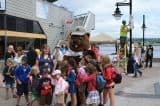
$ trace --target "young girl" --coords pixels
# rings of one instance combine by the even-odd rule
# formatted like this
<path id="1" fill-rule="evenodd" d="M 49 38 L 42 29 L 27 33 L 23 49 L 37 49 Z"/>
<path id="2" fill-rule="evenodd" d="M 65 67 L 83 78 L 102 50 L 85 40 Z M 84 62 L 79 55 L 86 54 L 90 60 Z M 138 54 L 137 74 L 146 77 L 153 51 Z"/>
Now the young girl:
<path id="1" fill-rule="evenodd" d="M 37 101 L 38 106 L 39 104 L 39 102 L 40 94 L 38 90 L 39 80 L 40 82 L 40 77 L 39 72 L 40 74 L 39 68 L 35 66 L 34 65 L 31 69 L 30 73 L 31 77 L 31 91 L 32 93 L 30 105 L 30 106 L 34 105 L 32 104 Z"/>
<path id="2" fill-rule="evenodd" d="M 67 82 L 62 78 L 64 77 L 61 77 L 61 71 L 59 70 L 55 70 L 52 74 L 55 80 L 55 89 L 54 93 L 55 95 L 55 99 L 56 105 L 54 106 L 65 106 L 65 99 L 64 101 L 65 97 L 65 92 L 66 94 L 68 90 L 68 86 L 69 86 Z"/>
<path id="3" fill-rule="evenodd" d="M 49 71 L 48 73 L 48 68 L 46 67 L 42 70 L 44 70 L 42 74 L 42 78 L 41 76 L 39 86 L 38 88 L 40 92 L 40 106 L 50 106 L 51 105 L 52 97 L 52 87 L 51 80 L 52 79 L 48 78 Z"/>
<path id="4" fill-rule="evenodd" d="M 106 56 L 102 58 L 102 61 L 101 65 L 102 63 L 103 72 L 103 76 L 107 83 L 103 93 L 104 95 L 103 94 L 104 99 L 103 97 L 104 101 L 103 105 L 104 104 L 105 105 L 107 101 L 107 100 L 109 96 L 110 102 L 110 106 L 115 106 L 115 95 L 114 90 L 115 82 L 114 82 L 112 77 L 113 73 L 111 61 L 109 57 L 110 56 Z"/>
<path id="5" fill-rule="evenodd" d="M 6 100 L 9 99 L 9 88 L 11 88 L 11 91 L 14 98 L 17 96 L 14 94 L 14 88 L 15 78 L 14 74 L 16 65 L 12 58 L 8 58 L 6 62 L 6 65 L 3 71 L 3 73 L 6 89 Z"/>
<path id="6" fill-rule="evenodd" d="M 100 101 L 99 93 L 96 88 L 96 82 L 97 70 L 95 66 L 93 64 L 89 63 L 88 63 L 86 67 L 86 68 L 88 72 L 88 76 L 85 77 L 83 81 L 83 82 L 87 82 L 87 89 L 88 93 L 86 101 L 86 104 L 90 106 L 95 106 L 99 105 Z"/>

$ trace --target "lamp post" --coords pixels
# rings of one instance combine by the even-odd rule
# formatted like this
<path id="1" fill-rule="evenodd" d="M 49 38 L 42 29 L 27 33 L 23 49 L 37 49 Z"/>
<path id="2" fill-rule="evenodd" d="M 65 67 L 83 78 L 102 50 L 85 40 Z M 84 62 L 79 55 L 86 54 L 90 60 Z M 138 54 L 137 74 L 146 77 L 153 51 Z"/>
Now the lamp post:
<path id="1" fill-rule="evenodd" d="M 129 0 L 129 2 L 117 2 L 116 5 L 117 7 L 115 11 L 114 10 L 114 14 L 112 14 L 115 18 L 116 16 L 116 20 L 118 16 L 119 18 L 119 20 L 122 15 L 120 9 L 119 10 L 118 6 L 129 6 L 129 24 L 131 27 L 129 29 L 130 35 L 130 39 L 129 52 L 129 56 L 127 66 L 127 73 L 134 73 L 133 63 L 132 52 L 132 29 L 133 27 L 132 26 L 133 22 L 132 17 L 133 19 L 132 14 L 132 0 Z"/>
<path id="2" fill-rule="evenodd" d="M 131 24 L 132 10 L 132 0 L 130 0 L 128 3 L 124 2 L 117 2 L 116 5 L 117 7 L 115 11 L 114 10 L 114 14 L 112 14 L 116 19 L 120 19 L 123 14 L 121 14 L 121 12 L 118 6 L 129 6 L 129 10 L 130 20 L 129 24 Z M 129 29 L 130 35 L 130 41 L 129 50 L 129 54 L 132 54 L 132 28 Z"/>
<path id="3" fill-rule="evenodd" d="M 146 26 L 145 23 L 145 15 L 143 15 L 143 22 L 142 26 L 143 34 L 143 46 L 144 48 L 144 43 L 145 43 L 144 39 Z"/>

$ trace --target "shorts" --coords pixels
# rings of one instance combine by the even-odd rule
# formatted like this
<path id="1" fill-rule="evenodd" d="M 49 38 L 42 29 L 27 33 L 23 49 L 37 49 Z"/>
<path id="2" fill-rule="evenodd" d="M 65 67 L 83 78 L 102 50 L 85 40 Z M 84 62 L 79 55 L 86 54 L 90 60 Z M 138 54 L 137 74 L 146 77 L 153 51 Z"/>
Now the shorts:
<path id="1" fill-rule="evenodd" d="M 24 83 L 20 84 L 17 84 L 17 95 L 19 96 L 23 95 L 23 93 L 26 95 L 28 95 L 28 90 L 29 92 L 28 88 L 28 84 L 22 84 Z"/>
<path id="2" fill-rule="evenodd" d="M 64 104 L 65 103 L 64 100 L 65 95 L 63 94 L 59 95 L 56 95 L 55 99 L 56 97 L 56 103 Z"/>
<path id="3" fill-rule="evenodd" d="M 33 99 L 31 100 L 36 100 L 40 98 L 40 94 L 32 92 L 31 98 Z"/>
<path id="4" fill-rule="evenodd" d="M 88 104 L 94 104 L 98 105 L 100 102 L 100 97 L 98 91 L 89 91 L 89 93 L 86 100 L 86 104 L 90 105 Z"/>
<path id="5" fill-rule="evenodd" d="M 52 101 L 52 98 L 51 94 L 46 94 L 48 95 L 41 95 L 40 98 L 40 105 L 51 105 Z"/>
<path id="6" fill-rule="evenodd" d="M 14 88 L 15 87 L 15 83 L 10 82 L 6 82 L 5 85 L 6 88 Z"/>

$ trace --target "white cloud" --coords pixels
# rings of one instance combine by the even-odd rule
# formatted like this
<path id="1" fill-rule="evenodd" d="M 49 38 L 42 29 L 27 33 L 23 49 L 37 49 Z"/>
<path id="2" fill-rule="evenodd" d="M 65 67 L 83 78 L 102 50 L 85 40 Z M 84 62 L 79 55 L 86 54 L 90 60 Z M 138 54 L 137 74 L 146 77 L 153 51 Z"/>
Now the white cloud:
<path id="1" fill-rule="evenodd" d="M 118 37 L 120 24 L 121 24 L 121 21 L 115 21 L 113 16 L 112 15 L 116 7 L 115 6 L 116 1 L 126 1 L 124 0 L 60 0 L 55 4 L 60 5 L 62 5 L 72 11 L 74 11 L 75 16 L 77 14 L 85 13 L 89 11 L 93 12 L 96 16 L 96 28 L 93 32 L 93 34 L 96 34 L 101 32 L 109 34 L 115 36 L 113 37 Z M 133 30 L 133 36 L 136 37 L 140 37 L 141 34 L 142 36 L 142 31 L 141 27 L 142 23 L 142 15 L 145 14 L 146 16 L 146 24 L 148 27 L 146 30 L 146 36 L 149 37 L 153 35 L 160 34 L 160 29 L 159 31 L 160 23 L 158 22 L 160 19 L 160 15 L 159 8 L 160 10 L 159 4 L 159 0 L 132 0 L 133 2 L 133 8 L 134 20 L 134 24 L 135 28 Z M 125 15 L 121 18 L 127 20 L 128 20 L 129 11 L 129 7 L 120 7 L 121 12 Z M 127 1 L 129 0 L 125 0 Z"/>

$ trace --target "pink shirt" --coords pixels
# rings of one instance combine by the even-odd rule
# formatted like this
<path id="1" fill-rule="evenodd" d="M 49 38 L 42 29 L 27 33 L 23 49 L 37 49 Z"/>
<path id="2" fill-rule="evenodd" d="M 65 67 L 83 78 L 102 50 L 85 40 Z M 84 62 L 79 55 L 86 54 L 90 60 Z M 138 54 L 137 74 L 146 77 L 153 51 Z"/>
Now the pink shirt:
<path id="1" fill-rule="evenodd" d="M 61 77 L 60 76 L 59 80 L 56 80 L 55 85 L 55 94 L 64 93 L 68 92 L 68 88 L 69 86 L 67 82 Z"/>

